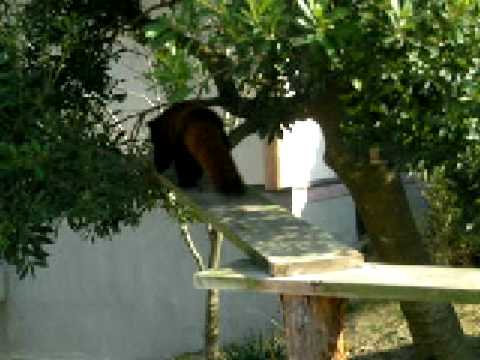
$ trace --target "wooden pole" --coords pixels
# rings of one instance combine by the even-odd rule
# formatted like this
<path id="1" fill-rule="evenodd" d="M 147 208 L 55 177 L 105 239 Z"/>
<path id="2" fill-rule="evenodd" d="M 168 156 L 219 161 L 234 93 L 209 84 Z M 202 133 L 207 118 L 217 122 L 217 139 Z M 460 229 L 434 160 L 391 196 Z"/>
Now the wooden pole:
<path id="1" fill-rule="evenodd" d="M 278 190 L 281 188 L 280 169 L 279 144 L 279 140 L 275 138 L 271 143 L 265 143 L 265 190 L 270 191 Z"/>
<path id="2" fill-rule="evenodd" d="M 216 289 L 209 289 L 207 292 L 207 302 L 205 328 L 205 351 L 207 360 L 221 360 L 220 337 L 220 290 Z M 222 233 L 216 231 L 209 223 L 208 228 L 208 233 L 210 241 L 210 252 L 209 263 L 208 265 L 210 269 L 218 269 L 220 264 L 221 252 L 221 247 L 223 238 Z"/>
<path id="3" fill-rule="evenodd" d="M 302 296 L 282 295 L 281 297 L 283 308 L 286 344 L 287 344 L 288 360 L 346 360 L 347 358 L 344 346 L 344 319 L 345 305 L 346 301 L 344 299 L 323 297 L 319 296 Z"/>

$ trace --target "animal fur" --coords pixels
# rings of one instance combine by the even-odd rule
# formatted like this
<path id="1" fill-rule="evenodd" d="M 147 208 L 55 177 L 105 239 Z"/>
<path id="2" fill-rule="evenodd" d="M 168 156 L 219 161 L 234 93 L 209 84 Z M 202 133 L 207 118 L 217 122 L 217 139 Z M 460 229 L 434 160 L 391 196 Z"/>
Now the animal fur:
<path id="1" fill-rule="evenodd" d="M 231 155 L 229 142 L 224 130 L 222 121 L 215 112 L 205 107 L 189 103 L 179 103 L 170 107 L 158 117 L 149 123 L 154 150 L 154 161 L 157 171 L 162 172 L 168 169 L 173 161 L 175 168 L 179 186 L 186 188 L 196 186 L 205 171 L 218 191 L 224 194 L 242 194 L 245 190 L 244 184 Z"/>

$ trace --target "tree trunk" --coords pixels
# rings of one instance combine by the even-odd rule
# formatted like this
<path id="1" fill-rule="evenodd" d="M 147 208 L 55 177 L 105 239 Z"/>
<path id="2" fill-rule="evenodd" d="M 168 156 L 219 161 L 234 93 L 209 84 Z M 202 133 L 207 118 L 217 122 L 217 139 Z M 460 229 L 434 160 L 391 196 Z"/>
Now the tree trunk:
<path id="1" fill-rule="evenodd" d="M 303 296 L 281 295 L 282 300 L 288 357 L 289 360 L 347 360 L 344 343 L 344 323 L 345 299 L 330 298 L 318 296 Z"/>
<path id="2" fill-rule="evenodd" d="M 322 128 L 326 144 L 325 161 L 337 174 L 349 190 L 358 208 L 374 248 L 380 259 L 386 263 L 407 264 L 431 264 L 431 257 L 423 244 L 421 235 L 416 227 L 399 174 L 380 162 L 372 164 L 364 159 L 360 161 L 344 143 L 340 130 L 340 121 L 342 114 L 335 90 L 330 90 L 326 98 L 313 107 L 312 112 Z M 401 307 L 409 326 L 419 359 L 427 360 L 475 359 L 473 351 L 466 346 L 462 330 L 455 312 L 449 304 L 408 302 L 403 302 Z"/>
<path id="3" fill-rule="evenodd" d="M 207 292 L 207 302 L 205 328 L 205 355 L 207 360 L 217 360 L 221 359 L 220 342 L 220 291 L 217 289 L 209 289 Z M 220 264 L 221 246 L 223 238 L 222 234 L 213 229 L 210 224 L 208 226 L 208 231 L 211 249 L 208 266 L 210 269 L 218 268 Z"/>

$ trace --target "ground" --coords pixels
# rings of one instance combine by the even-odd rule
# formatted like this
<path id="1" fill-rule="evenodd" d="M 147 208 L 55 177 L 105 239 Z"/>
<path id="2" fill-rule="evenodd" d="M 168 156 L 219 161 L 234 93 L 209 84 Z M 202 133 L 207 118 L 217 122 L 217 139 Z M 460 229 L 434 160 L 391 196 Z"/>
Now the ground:
<path id="1" fill-rule="evenodd" d="M 350 360 L 414 360 L 414 353 L 411 344 L 411 338 L 405 321 L 400 310 L 399 304 L 395 302 L 367 301 L 350 301 L 346 318 L 346 346 Z M 280 348 L 270 341 L 258 343 L 258 339 L 242 344 L 234 344 L 235 351 L 230 351 L 225 360 L 286 360 L 284 355 L 271 356 L 270 353 L 284 353 Z M 454 305 L 461 320 L 464 331 L 472 345 L 480 352 L 480 305 Z M 204 360 L 204 356 L 188 354 L 173 360 Z M 277 345 L 278 341 L 273 341 Z"/>
<path id="2" fill-rule="evenodd" d="M 347 317 L 346 332 L 347 348 L 349 352 L 349 358 L 353 360 L 409 360 L 414 358 L 410 335 L 405 321 L 401 313 L 398 303 L 370 302 L 351 302 Z M 473 345 L 480 351 L 480 305 L 455 305 L 456 310 L 460 317 L 463 328 Z M 377 319 L 382 319 L 381 324 Z"/>

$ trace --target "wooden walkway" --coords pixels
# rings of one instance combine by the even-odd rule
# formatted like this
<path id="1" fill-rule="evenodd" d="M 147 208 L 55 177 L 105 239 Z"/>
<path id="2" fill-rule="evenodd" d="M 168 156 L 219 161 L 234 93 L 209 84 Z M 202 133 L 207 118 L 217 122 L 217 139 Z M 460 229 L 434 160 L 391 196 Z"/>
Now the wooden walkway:
<path id="1" fill-rule="evenodd" d="M 337 240 L 325 231 L 291 215 L 289 211 L 278 205 L 274 204 L 254 188 L 250 187 L 246 195 L 237 197 L 232 196 L 226 197 L 212 192 L 179 190 L 166 178 L 162 177 L 162 181 L 169 187 L 176 190 L 176 195 L 181 203 L 190 206 L 201 221 L 209 223 L 249 257 L 259 266 L 273 276 L 281 276 L 311 273 L 327 270 L 345 268 L 364 263 L 362 254 Z"/>

